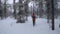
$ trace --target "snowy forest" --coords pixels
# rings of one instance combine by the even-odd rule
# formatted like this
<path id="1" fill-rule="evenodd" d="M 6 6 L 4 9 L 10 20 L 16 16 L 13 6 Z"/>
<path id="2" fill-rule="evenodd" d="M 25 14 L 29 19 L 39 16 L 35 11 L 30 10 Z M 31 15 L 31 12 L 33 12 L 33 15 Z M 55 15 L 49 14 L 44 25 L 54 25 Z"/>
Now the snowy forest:
<path id="1" fill-rule="evenodd" d="M 0 0 L 0 34 L 59 34 L 60 32 L 60 0 Z"/>

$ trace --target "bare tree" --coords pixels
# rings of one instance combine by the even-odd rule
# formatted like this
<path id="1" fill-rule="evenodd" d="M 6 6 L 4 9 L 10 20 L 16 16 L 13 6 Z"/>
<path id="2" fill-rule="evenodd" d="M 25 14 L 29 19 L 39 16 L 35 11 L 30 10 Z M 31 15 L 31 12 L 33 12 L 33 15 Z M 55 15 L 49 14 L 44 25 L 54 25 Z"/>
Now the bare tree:
<path id="1" fill-rule="evenodd" d="M 22 9 L 21 11 L 22 7 L 22 0 L 19 0 L 19 14 L 22 14 Z"/>
<path id="2" fill-rule="evenodd" d="M 54 0 L 51 0 L 52 10 L 52 30 L 56 29 L 54 27 Z"/>
<path id="3" fill-rule="evenodd" d="M 16 11 L 15 0 L 13 2 L 14 14 L 15 20 L 16 18 Z"/>
<path id="4" fill-rule="evenodd" d="M 46 0 L 47 2 L 47 10 L 48 16 L 47 14 L 48 19 L 48 23 L 50 18 L 52 20 L 51 25 L 52 23 L 52 30 L 54 30 L 54 0 Z"/>
<path id="5" fill-rule="evenodd" d="M 7 0 L 4 0 L 4 15 L 6 19 L 6 11 L 7 13 L 6 8 L 6 4 Z"/>
<path id="6" fill-rule="evenodd" d="M 46 0 L 47 12 L 46 10 L 47 14 L 47 23 L 49 23 L 49 8 L 50 6 L 49 1 Z"/>
<path id="7" fill-rule="evenodd" d="M 42 7 L 42 0 L 39 0 L 39 5 L 40 9 L 39 7 L 39 14 L 41 18 L 42 16 L 42 12 L 43 14 Z"/>
<path id="8" fill-rule="evenodd" d="M 30 0 L 26 0 L 25 3 L 24 7 L 25 5 L 25 7 L 26 19 L 27 21 L 28 11 L 28 1 Z"/>
<path id="9" fill-rule="evenodd" d="M 2 11 L 1 0 L 0 1 L 0 16 L 2 19 Z"/>

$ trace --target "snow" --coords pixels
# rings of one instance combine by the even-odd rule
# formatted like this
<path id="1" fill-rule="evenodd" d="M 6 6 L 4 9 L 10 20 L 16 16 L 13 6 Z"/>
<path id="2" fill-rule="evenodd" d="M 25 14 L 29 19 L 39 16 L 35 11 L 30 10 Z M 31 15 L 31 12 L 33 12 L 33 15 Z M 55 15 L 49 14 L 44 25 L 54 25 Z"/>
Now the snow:
<path id="1" fill-rule="evenodd" d="M 60 28 L 58 26 L 60 21 L 58 20 L 60 19 L 55 19 L 55 30 L 53 32 L 50 27 L 49 29 L 49 24 L 47 23 L 47 19 L 41 18 L 37 18 L 36 21 L 36 25 L 33 27 L 31 16 L 29 16 L 28 19 L 29 20 L 25 22 L 27 23 L 16 23 L 16 21 L 18 21 L 13 18 L 9 17 L 5 19 L 1 20 L 0 21 L 0 34 L 60 34 Z"/>

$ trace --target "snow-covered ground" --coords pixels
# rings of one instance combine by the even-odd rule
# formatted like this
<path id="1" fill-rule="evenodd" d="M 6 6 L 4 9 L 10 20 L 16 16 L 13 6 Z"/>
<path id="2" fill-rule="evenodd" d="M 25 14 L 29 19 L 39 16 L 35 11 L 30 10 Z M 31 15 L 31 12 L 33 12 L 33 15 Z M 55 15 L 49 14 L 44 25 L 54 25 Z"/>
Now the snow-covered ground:
<path id="1" fill-rule="evenodd" d="M 28 17 L 28 21 L 25 22 L 27 23 L 16 23 L 16 20 L 13 18 L 8 17 L 8 18 L 1 20 L 0 21 L 0 34 L 60 34 L 59 21 L 60 23 L 59 19 L 55 19 L 55 30 L 53 32 L 50 27 L 49 29 L 49 24 L 47 23 L 47 19 L 41 18 L 37 18 L 36 20 L 36 24 L 33 28 L 32 20 L 31 17 Z"/>

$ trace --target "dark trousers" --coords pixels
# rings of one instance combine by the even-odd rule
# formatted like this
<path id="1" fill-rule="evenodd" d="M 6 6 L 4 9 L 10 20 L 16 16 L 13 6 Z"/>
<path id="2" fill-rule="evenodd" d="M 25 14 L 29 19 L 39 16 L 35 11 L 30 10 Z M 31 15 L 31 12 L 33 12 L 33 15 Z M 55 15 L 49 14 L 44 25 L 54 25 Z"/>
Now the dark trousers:
<path id="1" fill-rule="evenodd" d="M 60 29 L 60 25 L 59 23 L 59 27 Z"/>
<path id="2" fill-rule="evenodd" d="M 33 26 L 35 26 L 35 20 L 33 20 Z"/>

